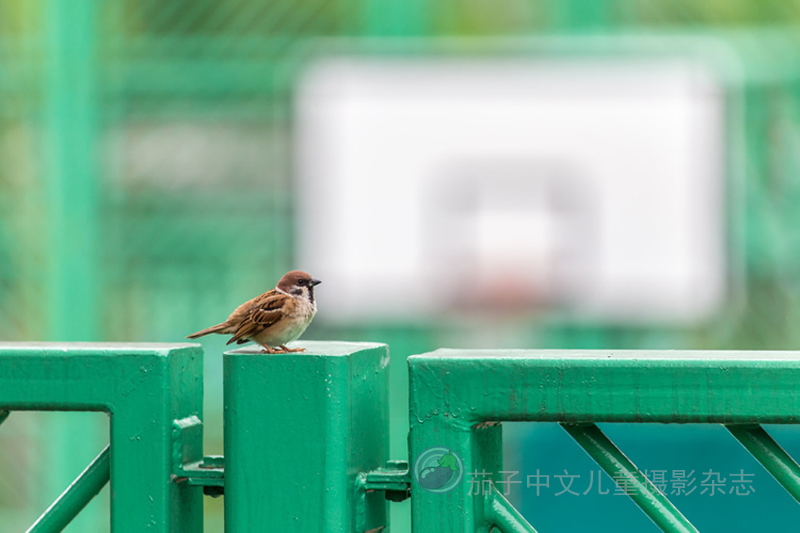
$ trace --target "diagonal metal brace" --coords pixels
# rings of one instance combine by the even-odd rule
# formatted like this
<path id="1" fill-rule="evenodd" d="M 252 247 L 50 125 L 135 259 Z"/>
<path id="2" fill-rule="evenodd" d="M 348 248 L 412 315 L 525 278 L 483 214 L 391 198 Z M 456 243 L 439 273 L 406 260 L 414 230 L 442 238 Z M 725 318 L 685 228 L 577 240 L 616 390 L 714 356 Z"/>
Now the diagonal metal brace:
<path id="1" fill-rule="evenodd" d="M 800 502 L 800 465 L 759 425 L 725 425 L 729 431 L 745 448 L 783 487 L 796 501 Z"/>
<path id="2" fill-rule="evenodd" d="M 637 506 L 663 531 L 677 533 L 698 533 L 698 531 L 674 505 L 594 423 L 561 423 L 561 425 L 572 437 L 618 485 L 624 480 L 625 486 L 620 485 Z"/>
<path id="3" fill-rule="evenodd" d="M 497 489 L 492 482 L 491 489 L 488 494 L 484 494 L 484 514 L 490 525 L 490 531 L 493 527 L 503 533 L 538 533 L 521 514 Z"/>
<path id="4" fill-rule="evenodd" d="M 110 445 L 107 445 L 104 449 L 77 478 L 36 521 L 27 531 L 27 533 L 40 533 L 62 531 L 77 515 L 100 491 L 110 479 Z"/>

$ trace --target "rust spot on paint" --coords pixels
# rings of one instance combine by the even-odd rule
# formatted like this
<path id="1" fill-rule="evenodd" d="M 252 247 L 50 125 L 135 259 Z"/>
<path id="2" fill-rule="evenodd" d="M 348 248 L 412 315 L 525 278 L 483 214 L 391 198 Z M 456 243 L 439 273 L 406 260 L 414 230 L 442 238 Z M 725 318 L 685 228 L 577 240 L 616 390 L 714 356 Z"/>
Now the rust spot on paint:
<path id="1" fill-rule="evenodd" d="M 502 423 L 499 421 L 487 421 L 479 423 L 473 426 L 473 429 L 479 430 L 485 428 L 498 426 Z"/>

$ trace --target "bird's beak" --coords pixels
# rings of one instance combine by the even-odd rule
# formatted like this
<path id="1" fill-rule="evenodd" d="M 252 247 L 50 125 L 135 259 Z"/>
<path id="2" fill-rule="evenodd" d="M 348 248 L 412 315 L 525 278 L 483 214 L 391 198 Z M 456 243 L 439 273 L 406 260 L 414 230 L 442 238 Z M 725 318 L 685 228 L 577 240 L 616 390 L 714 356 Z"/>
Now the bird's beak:
<path id="1" fill-rule="evenodd" d="M 321 281 L 315 278 L 313 278 L 309 281 L 309 285 L 312 287 L 313 287 L 321 283 Z"/>

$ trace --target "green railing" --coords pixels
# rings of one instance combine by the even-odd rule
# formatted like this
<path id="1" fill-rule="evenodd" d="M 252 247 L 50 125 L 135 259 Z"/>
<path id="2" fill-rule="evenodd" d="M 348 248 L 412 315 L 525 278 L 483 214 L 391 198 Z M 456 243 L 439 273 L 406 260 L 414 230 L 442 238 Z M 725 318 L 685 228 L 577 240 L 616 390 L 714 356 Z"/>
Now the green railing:
<path id="1" fill-rule="evenodd" d="M 377 532 L 386 529 L 388 502 L 411 497 L 414 532 L 530 532 L 535 530 L 496 487 L 503 482 L 502 421 L 558 422 L 663 531 L 690 532 L 698 530 L 597 427 L 598 422 L 723 424 L 796 500 L 800 501 L 800 468 L 759 424 L 800 422 L 800 352 L 538 351 L 442 351 L 410 357 L 410 461 L 389 461 L 388 352 L 380 343 L 302 343 L 308 352 L 267 356 L 248 348 L 224 354 L 225 457 L 202 457 L 202 351 L 196 344 L 0 344 L 0 423 L 15 410 L 107 411 L 111 418 L 110 444 L 32 526 L 30 532 L 60 532 L 111 479 L 111 531 L 202 532 L 202 495 L 225 495 L 226 532 Z M 435 486 L 420 482 L 419 463 L 428 455 L 454 474 Z M 467 479 L 470 474 L 482 473 L 479 487 Z"/>
<path id="2" fill-rule="evenodd" d="M 11 344 L 0 344 L 0 422 L 17 410 L 78 411 L 106 411 L 111 417 L 110 444 L 28 530 L 40 533 L 61 531 L 111 479 L 111 527 L 113 532 L 203 532 L 202 495 L 225 495 L 226 530 L 235 532 L 282 531 L 377 531 L 386 525 L 387 497 L 401 499 L 407 495 L 408 481 L 396 463 L 388 463 L 388 354 L 385 345 L 360 343 L 303 343 L 309 352 L 271 357 L 244 349 L 224 354 L 225 457 L 202 457 L 203 366 L 201 346 L 192 344 Z"/>
<path id="3" fill-rule="evenodd" d="M 191 417 L 202 419 L 202 350 L 198 345 L 178 344 L 115 344 L 47 343 L 39 344 L 0 344 L 0 410 L 16 410 L 81 411 L 106 411 L 110 416 L 110 450 L 102 453 L 31 528 L 38 533 L 61 531 L 111 477 L 111 525 L 113 531 L 158 531 L 185 532 L 202 530 L 202 490 L 183 484 L 171 482 L 173 470 L 173 422 Z M 184 463 L 202 460 L 202 429 L 194 432 L 185 432 L 182 450 Z"/>
<path id="4" fill-rule="evenodd" d="M 461 483 L 445 495 L 412 488 L 412 519 L 415 531 L 490 531 L 492 526 L 504 533 L 534 531 L 533 527 L 521 518 L 493 486 L 502 481 L 502 421 L 558 422 L 601 467 L 624 488 L 626 492 L 662 531 L 689 532 L 698 530 L 594 424 L 598 422 L 723 424 L 796 500 L 800 494 L 800 468 L 758 424 L 800 422 L 800 352 L 581 351 L 495 351 L 443 350 L 410 358 L 410 455 L 414 458 L 435 445 L 453 451 L 462 459 L 464 471 L 486 473 L 490 490 L 473 490 L 472 483 Z"/>

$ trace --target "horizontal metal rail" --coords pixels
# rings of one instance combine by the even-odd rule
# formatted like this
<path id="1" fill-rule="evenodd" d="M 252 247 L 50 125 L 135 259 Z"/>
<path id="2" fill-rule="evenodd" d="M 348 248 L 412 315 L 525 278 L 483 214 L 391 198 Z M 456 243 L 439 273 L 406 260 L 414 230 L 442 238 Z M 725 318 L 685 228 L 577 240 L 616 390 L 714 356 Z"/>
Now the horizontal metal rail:
<path id="1" fill-rule="evenodd" d="M 110 479 L 110 445 L 107 445 L 104 449 L 75 480 L 37 520 L 26 532 L 31 533 L 56 533 L 62 531 L 77 515 L 100 491 Z"/>

